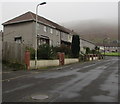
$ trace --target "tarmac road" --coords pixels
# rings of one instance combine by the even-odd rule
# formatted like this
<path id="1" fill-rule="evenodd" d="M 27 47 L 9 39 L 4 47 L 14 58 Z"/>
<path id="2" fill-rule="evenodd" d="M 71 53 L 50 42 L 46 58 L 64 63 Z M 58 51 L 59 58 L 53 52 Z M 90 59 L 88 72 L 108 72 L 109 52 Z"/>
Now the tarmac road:
<path id="1" fill-rule="evenodd" d="M 54 70 L 46 71 L 14 71 L 16 72 L 10 71 L 3 71 L 3 78 L 2 82 L 3 86 L 2 92 L 3 96 L 2 98 L 3 102 L 50 102 L 48 103 L 57 102 L 118 102 L 118 84 L 120 84 L 120 82 L 118 82 L 118 58 L 116 57 L 107 57 L 106 59 L 98 61 L 87 62 L 83 63 L 78 63 L 65 66 L 57 68 L 52 69 Z M 39 97 L 41 96 L 45 95 L 49 97 L 45 99 L 33 99 L 33 97 Z"/>

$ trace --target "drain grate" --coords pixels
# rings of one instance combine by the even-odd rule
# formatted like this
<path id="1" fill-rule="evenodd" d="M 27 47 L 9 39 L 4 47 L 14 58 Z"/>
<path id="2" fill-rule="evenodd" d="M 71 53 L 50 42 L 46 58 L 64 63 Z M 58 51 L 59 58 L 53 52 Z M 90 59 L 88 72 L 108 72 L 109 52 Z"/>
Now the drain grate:
<path id="1" fill-rule="evenodd" d="M 48 96 L 46 95 L 36 95 L 32 96 L 32 99 L 37 100 L 43 100 L 48 98 Z"/>

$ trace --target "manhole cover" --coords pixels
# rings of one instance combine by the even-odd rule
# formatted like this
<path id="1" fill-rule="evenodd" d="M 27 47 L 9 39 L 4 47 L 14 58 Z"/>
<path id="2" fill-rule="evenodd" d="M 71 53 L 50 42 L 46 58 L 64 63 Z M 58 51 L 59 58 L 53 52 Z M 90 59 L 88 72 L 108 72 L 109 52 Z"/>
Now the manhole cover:
<path id="1" fill-rule="evenodd" d="M 48 98 L 48 96 L 46 95 L 36 95 L 32 96 L 32 99 L 37 100 L 43 100 Z"/>

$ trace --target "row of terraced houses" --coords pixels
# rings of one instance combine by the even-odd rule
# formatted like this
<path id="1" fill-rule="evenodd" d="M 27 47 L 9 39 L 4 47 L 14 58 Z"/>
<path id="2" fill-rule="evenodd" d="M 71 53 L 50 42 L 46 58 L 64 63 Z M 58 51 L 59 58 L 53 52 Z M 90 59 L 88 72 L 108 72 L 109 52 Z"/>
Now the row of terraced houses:
<path id="1" fill-rule="evenodd" d="M 31 12 L 26 12 L 28 13 L 25 13 L 4 23 L 2 25 L 4 26 L 3 35 L 3 41 L 11 42 L 22 43 L 29 45 L 33 47 L 35 47 L 35 36 L 36 18 L 36 14 L 35 14 Z M 47 43 L 48 44 L 51 46 L 61 46 L 59 45 L 63 44 L 67 46 L 71 46 L 72 40 L 72 36 L 76 34 L 76 33 L 60 25 L 45 18 L 40 16 L 38 16 L 37 30 L 38 34 L 37 37 L 38 41 L 38 45 L 45 44 Z M 84 52 L 84 47 L 90 47 L 88 48 L 93 49 L 95 48 L 95 44 L 87 40 L 80 38 L 80 50 Z"/>

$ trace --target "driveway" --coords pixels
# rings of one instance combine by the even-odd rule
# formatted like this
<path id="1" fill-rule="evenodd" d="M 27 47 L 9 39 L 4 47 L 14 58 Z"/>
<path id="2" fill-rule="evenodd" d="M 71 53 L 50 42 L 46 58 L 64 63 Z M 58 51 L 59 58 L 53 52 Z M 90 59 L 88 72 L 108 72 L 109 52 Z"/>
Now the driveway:
<path id="1" fill-rule="evenodd" d="M 107 57 L 106 59 L 102 60 L 89 62 L 72 64 L 57 68 L 53 68 L 52 70 L 42 71 L 36 71 L 38 70 L 32 71 L 9 71 L 3 72 L 3 77 L 2 81 L 3 87 L 2 92 L 3 90 L 3 102 L 50 102 L 48 103 L 57 102 L 118 102 L 118 58 L 116 57 Z"/>

